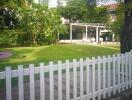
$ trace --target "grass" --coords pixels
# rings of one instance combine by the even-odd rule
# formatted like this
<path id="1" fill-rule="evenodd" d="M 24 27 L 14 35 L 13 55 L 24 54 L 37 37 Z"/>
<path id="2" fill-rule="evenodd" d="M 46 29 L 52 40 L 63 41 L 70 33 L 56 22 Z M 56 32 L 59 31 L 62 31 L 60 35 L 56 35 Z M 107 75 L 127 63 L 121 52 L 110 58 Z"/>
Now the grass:
<path id="1" fill-rule="evenodd" d="M 4 59 L 0 59 L 0 70 L 4 70 L 5 66 L 12 66 L 12 68 L 16 68 L 16 66 L 21 64 L 25 66 L 23 67 L 28 67 L 27 65 L 32 63 L 37 65 L 38 64 L 41 62 L 43 62 L 47 64 L 50 61 L 58 62 L 56 61 L 60 60 L 65 61 L 66 59 L 73 60 L 71 59 L 76 59 L 90 57 L 94 57 L 106 55 L 110 55 L 114 54 L 119 53 L 119 47 L 117 46 L 110 46 L 112 47 L 104 46 L 97 46 L 77 44 L 56 44 L 58 45 L 53 45 L 37 47 L 22 47 L 10 48 L 6 48 L 0 49 L 0 51 L 8 51 L 12 53 L 12 56 L 8 58 Z"/>
<path id="2" fill-rule="evenodd" d="M 85 45 L 79 44 L 81 45 L 69 44 L 62 44 L 64 45 L 59 44 L 57 45 L 44 46 L 38 47 L 22 47 L 10 48 L 6 48 L 0 49 L 0 51 L 8 51 L 12 53 L 12 56 L 6 59 L 0 59 L 0 71 L 4 70 L 5 66 L 12 66 L 12 69 L 14 69 L 18 67 L 16 66 L 21 64 L 25 66 L 23 67 L 27 67 L 29 66 L 27 65 L 32 63 L 37 65 L 38 64 L 41 62 L 48 64 L 49 61 L 52 61 L 57 62 L 59 60 L 65 61 L 66 59 L 73 60 L 71 59 L 76 59 L 90 57 L 90 58 L 94 56 L 97 57 L 97 56 L 110 55 L 114 54 L 119 53 L 119 47 L 117 46 L 99 46 Z M 5 80 L 0 80 L 0 90 L 4 89 L 5 87 Z M 15 77 L 12 82 L 14 83 L 12 83 L 14 86 L 17 85 L 17 80 Z M 29 79 L 28 78 L 26 75 L 25 80 Z"/>

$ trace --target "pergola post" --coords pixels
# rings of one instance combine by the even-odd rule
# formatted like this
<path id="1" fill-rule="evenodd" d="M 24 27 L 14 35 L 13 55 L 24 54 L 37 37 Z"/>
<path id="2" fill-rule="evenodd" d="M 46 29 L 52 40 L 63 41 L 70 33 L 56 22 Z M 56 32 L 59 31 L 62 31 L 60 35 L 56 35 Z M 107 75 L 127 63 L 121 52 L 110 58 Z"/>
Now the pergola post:
<path id="1" fill-rule="evenodd" d="M 60 34 L 58 32 L 57 36 L 58 34 L 58 42 L 60 40 L 59 36 Z"/>
<path id="2" fill-rule="evenodd" d="M 70 40 L 72 44 L 72 24 L 70 24 Z"/>
<path id="3" fill-rule="evenodd" d="M 99 33 L 98 35 L 99 31 L 99 29 L 100 28 L 96 27 L 96 42 L 98 42 L 98 41 Z"/>
<path id="4" fill-rule="evenodd" d="M 86 42 L 88 38 L 87 35 L 87 30 L 88 32 L 87 28 L 87 24 L 86 27 Z"/>
<path id="5" fill-rule="evenodd" d="M 115 34 L 112 34 L 112 42 L 116 41 L 115 40 Z"/>

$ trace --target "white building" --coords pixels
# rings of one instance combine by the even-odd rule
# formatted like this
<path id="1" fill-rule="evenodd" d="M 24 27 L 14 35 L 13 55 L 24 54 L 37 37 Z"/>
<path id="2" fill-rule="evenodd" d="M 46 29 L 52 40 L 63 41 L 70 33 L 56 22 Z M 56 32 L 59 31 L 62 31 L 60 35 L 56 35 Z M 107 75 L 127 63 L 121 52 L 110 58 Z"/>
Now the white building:
<path id="1" fill-rule="evenodd" d="M 66 6 L 66 5 L 69 0 L 49 0 L 48 5 L 50 7 L 65 6 Z"/>
<path id="2" fill-rule="evenodd" d="M 58 5 L 58 0 L 49 0 L 48 5 L 48 7 L 57 7 Z"/>
<path id="3" fill-rule="evenodd" d="M 69 0 L 34 0 L 35 3 L 44 3 L 48 4 L 48 7 L 54 7 L 61 6 L 65 6 Z"/>

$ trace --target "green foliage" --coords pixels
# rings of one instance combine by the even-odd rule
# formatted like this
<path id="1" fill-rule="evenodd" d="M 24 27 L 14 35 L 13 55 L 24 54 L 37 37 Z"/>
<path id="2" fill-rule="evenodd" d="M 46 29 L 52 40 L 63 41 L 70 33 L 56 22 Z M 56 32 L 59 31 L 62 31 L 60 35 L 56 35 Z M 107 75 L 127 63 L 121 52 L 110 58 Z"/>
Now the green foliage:
<path id="1" fill-rule="evenodd" d="M 107 8 L 105 7 L 96 7 L 96 5 L 90 5 L 90 7 L 87 3 L 87 0 L 72 0 L 68 2 L 67 6 L 63 7 L 61 7 L 59 8 L 60 12 L 60 13 L 64 18 L 68 19 L 72 22 L 77 22 L 75 21 L 84 22 L 94 22 L 96 23 L 107 22 L 108 18 L 107 13 Z"/>
<path id="2" fill-rule="evenodd" d="M 18 34 L 17 29 L 17 20 L 18 22 L 17 17 L 16 11 L 18 6 L 19 8 L 18 2 L 15 1 L 17 0 L 1 0 L 0 3 L 0 47 L 3 47 L 16 46 L 17 43 L 16 42 Z"/>
<path id="3" fill-rule="evenodd" d="M 94 22 L 99 23 L 107 23 L 108 21 L 107 7 L 103 6 L 101 7 L 96 7 L 95 9 L 95 13 L 94 20 L 95 18 Z"/>
<path id="4" fill-rule="evenodd" d="M 116 36 L 117 40 L 119 40 L 121 32 L 123 27 L 123 24 L 124 20 L 123 22 L 124 18 L 124 4 L 122 3 L 121 2 L 117 9 L 116 20 L 115 21 L 110 23 L 110 27 L 112 31 Z"/>
<path id="5" fill-rule="evenodd" d="M 83 14 L 87 12 L 87 5 L 85 4 L 87 4 L 85 0 L 72 0 L 68 2 L 67 6 L 63 7 L 60 8 L 60 11 L 61 15 L 67 19 L 70 19 L 71 22 L 78 21 L 76 20 L 81 20 L 83 18 Z"/>
<path id="6" fill-rule="evenodd" d="M 1 30 L 0 33 L 0 47 L 10 47 L 11 45 L 11 47 L 16 45 L 17 33 L 15 30 Z"/>
<path id="7" fill-rule="evenodd" d="M 17 9 L 17 7 L 21 7 L 25 8 L 30 6 L 31 4 L 31 0 L 1 0 L 0 3 L 0 7 L 4 8 L 2 7 L 7 7 L 11 9 Z"/>
<path id="8" fill-rule="evenodd" d="M 18 38 L 16 39 L 15 40 L 12 36 L 12 40 L 14 39 L 16 45 L 20 45 L 21 46 L 26 45 L 34 46 L 46 44 L 49 44 L 57 42 L 58 34 L 58 33 L 62 32 L 61 33 L 65 32 L 66 28 L 61 24 L 61 21 L 60 16 L 57 10 L 58 9 L 49 9 L 46 5 L 42 4 L 36 4 L 32 3 L 32 0 L 5 0 L 1 1 L 2 5 L 0 5 L 0 9 L 2 9 L 1 11 L 6 8 L 10 11 L 12 12 L 13 16 L 11 16 L 13 19 L 17 19 L 15 22 L 17 27 L 13 28 L 13 30 L 10 30 L 6 27 L 8 27 L 11 21 L 12 20 L 7 21 L 9 22 L 7 26 L 5 20 L 6 19 L 10 19 L 10 16 L 7 18 L 6 18 L 2 15 L 0 15 L 0 26 L 4 27 L 1 32 L 1 39 L 2 39 L 0 43 L 3 44 L 4 42 L 7 44 L 5 40 L 5 38 L 6 39 L 10 40 L 10 35 L 8 32 L 12 33 L 13 34 Z M 4 29 L 5 31 L 6 29 L 8 34 L 4 34 Z M 12 41 L 7 43 L 11 43 L 12 45 Z M 17 34 L 15 33 L 17 30 Z"/>
<path id="9" fill-rule="evenodd" d="M 59 14 L 57 10 L 58 9 L 48 9 L 48 7 L 43 5 L 33 5 L 33 8 L 27 9 L 22 10 L 21 12 L 21 16 L 19 17 L 20 21 L 20 26 L 22 30 L 25 33 L 21 35 L 30 37 L 31 38 L 26 38 L 28 39 L 24 42 L 26 43 L 27 40 L 27 45 L 28 44 L 35 46 L 38 44 L 43 44 L 41 43 L 46 41 L 49 44 L 53 43 L 57 41 L 58 33 L 62 31 L 63 29 L 63 25 L 61 25 L 61 22 Z"/>

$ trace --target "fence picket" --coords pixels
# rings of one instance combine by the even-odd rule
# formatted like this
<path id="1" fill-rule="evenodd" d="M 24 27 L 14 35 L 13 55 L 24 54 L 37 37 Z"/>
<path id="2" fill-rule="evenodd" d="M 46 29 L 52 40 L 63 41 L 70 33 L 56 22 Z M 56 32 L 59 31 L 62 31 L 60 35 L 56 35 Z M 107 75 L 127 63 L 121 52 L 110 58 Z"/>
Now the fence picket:
<path id="1" fill-rule="evenodd" d="M 120 79 L 120 54 L 118 54 L 117 57 L 117 65 L 118 69 L 117 67 L 118 71 L 118 75 L 117 73 L 118 77 L 118 92 L 120 93 L 121 84 L 119 83 L 121 82 Z"/>
<path id="2" fill-rule="evenodd" d="M 103 98 L 106 98 L 106 58 L 107 57 L 103 56 Z"/>
<path id="3" fill-rule="evenodd" d="M 125 55 L 121 54 L 121 57 L 122 61 L 121 59 L 122 64 L 121 62 L 122 71 L 121 75 L 122 79 L 122 91 L 124 91 L 124 56 Z"/>
<path id="4" fill-rule="evenodd" d="M 111 58 L 109 54 L 108 56 L 108 95 L 110 98 L 111 94 L 111 87 L 110 89 L 111 85 L 111 65 L 110 67 L 111 63 L 111 59 L 110 61 Z"/>
<path id="5" fill-rule="evenodd" d="M 12 100 L 12 96 L 11 85 L 11 68 L 10 67 L 6 67 L 5 69 L 6 79 L 6 100 Z"/>
<path id="6" fill-rule="evenodd" d="M 80 99 L 83 100 L 83 59 L 81 57 L 80 62 Z"/>
<path id="7" fill-rule="evenodd" d="M 24 86 L 23 77 L 24 79 L 23 72 L 23 67 L 24 66 L 20 65 L 18 67 L 18 83 L 19 95 L 18 94 L 19 100 L 24 100 L 24 87 L 23 84 Z"/>
<path id="8" fill-rule="evenodd" d="M 115 73 L 115 56 L 114 54 L 112 58 L 113 60 L 113 93 L 115 96 L 116 92 L 116 86 L 115 88 L 116 83 L 116 79 L 115 76 L 116 78 Z"/>
<path id="9" fill-rule="evenodd" d="M 132 57 L 131 59 L 132 56 L 130 51 L 128 55 L 129 57 L 129 86 L 131 89 L 131 81 L 132 75 L 131 77 L 132 73 L 132 67 L 131 69 L 132 65 Z"/>
<path id="10" fill-rule="evenodd" d="M 77 62 L 75 58 L 73 61 L 73 91 L 74 95 L 73 93 L 73 99 L 76 100 L 77 98 Z"/>
<path id="11" fill-rule="evenodd" d="M 128 56 L 126 52 L 125 57 L 125 86 L 127 90 L 128 88 Z"/>
<path id="12" fill-rule="evenodd" d="M 62 100 L 62 65 L 61 67 L 62 62 L 60 61 L 58 61 L 58 100 Z"/>
<path id="13" fill-rule="evenodd" d="M 45 100 L 45 82 L 44 69 L 44 63 L 40 63 L 40 100 Z"/>
<path id="14" fill-rule="evenodd" d="M 101 95 L 100 91 L 101 87 L 101 82 L 100 77 L 101 79 L 100 75 L 101 77 L 101 60 L 100 55 L 97 59 L 98 61 L 97 65 L 99 66 L 97 66 L 98 70 L 97 68 L 98 73 L 97 71 L 98 75 L 98 100 L 101 100 Z"/>
<path id="15" fill-rule="evenodd" d="M 53 62 L 49 62 L 49 67 L 50 71 L 49 75 L 50 81 L 50 100 L 54 100 L 54 80 L 53 73 L 54 75 L 53 68 Z"/>
<path id="16" fill-rule="evenodd" d="M 92 98 L 94 100 L 95 100 L 95 57 L 92 57 L 92 95 L 93 93 Z"/>
<path id="17" fill-rule="evenodd" d="M 70 100 L 70 79 L 69 74 L 70 76 L 69 69 L 70 71 L 69 66 L 69 60 L 66 60 L 66 100 Z"/>
<path id="18" fill-rule="evenodd" d="M 86 58 L 86 79 L 87 77 L 86 82 L 86 88 L 87 100 L 90 100 L 89 95 L 89 58 Z"/>
<path id="19" fill-rule="evenodd" d="M 131 66 L 131 75 L 130 75 L 131 76 L 131 82 L 130 83 L 131 83 L 131 85 L 132 85 L 132 50 L 130 51 L 130 66 Z M 131 86 L 132 87 L 132 86 Z"/>
<path id="20" fill-rule="evenodd" d="M 35 86 L 34 73 L 34 65 L 32 64 L 29 65 L 30 73 L 30 100 L 35 100 Z"/>
<path id="21" fill-rule="evenodd" d="M 44 66 L 44 63 L 40 63 L 40 67 L 36 67 L 32 64 L 29 65 L 29 68 L 23 69 L 23 65 L 19 65 L 17 70 L 11 70 L 11 68 L 6 66 L 5 71 L 1 72 L 0 73 L 0 79 L 5 79 L 6 83 L 6 100 L 12 100 L 12 92 L 11 79 L 15 77 L 18 77 L 18 100 L 24 100 L 24 75 L 29 75 L 29 81 L 30 88 L 29 86 L 30 96 L 30 100 L 35 100 L 35 74 L 39 74 L 40 76 L 40 100 L 45 100 L 45 72 L 49 72 L 49 88 L 50 92 L 49 97 L 50 95 L 49 100 L 54 100 L 54 78 L 55 80 L 57 76 L 58 78 L 58 100 L 62 100 L 63 99 L 62 88 L 63 84 L 62 79 L 63 74 L 66 74 L 66 100 L 70 100 L 70 74 L 74 73 L 73 74 L 73 99 L 71 100 L 83 100 L 84 98 L 87 100 L 97 100 L 95 99 L 101 100 L 101 98 L 102 94 L 104 99 L 105 98 L 107 93 L 109 98 L 111 96 L 111 92 L 113 92 L 113 94 L 116 94 L 116 90 L 119 93 L 124 90 L 132 87 L 132 51 L 124 54 L 118 54 L 117 56 L 113 55 L 112 58 L 109 54 L 106 59 L 104 55 L 103 58 L 99 57 L 96 60 L 93 56 L 92 59 L 86 58 L 86 62 L 81 58 L 78 62 L 75 58 L 71 64 L 67 59 L 65 63 L 62 63 L 62 61 L 58 61 L 58 64 L 53 65 L 53 62 L 49 62 L 49 66 Z M 78 81 L 77 76 L 80 75 L 80 84 L 78 84 Z M 80 89 L 80 97 L 78 97 L 78 93 L 77 91 L 79 87 Z M 86 82 L 86 96 L 84 93 L 85 87 L 84 82 Z M 58 71 L 58 75 L 57 72 L 55 76 L 54 75 L 54 71 Z M 73 72 L 70 72 L 70 68 L 71 70 L 73 67 Z M 63 70 L 66 70 L 66 73 L 63 73 Z M 86 81 L 85 80 L 84 74 L 85 76 L 86 74 Z M 96 90 L 96 86 L 97 84 L 97 88 Z M 86 65 L 86 70 L 85 68 Z"/>

